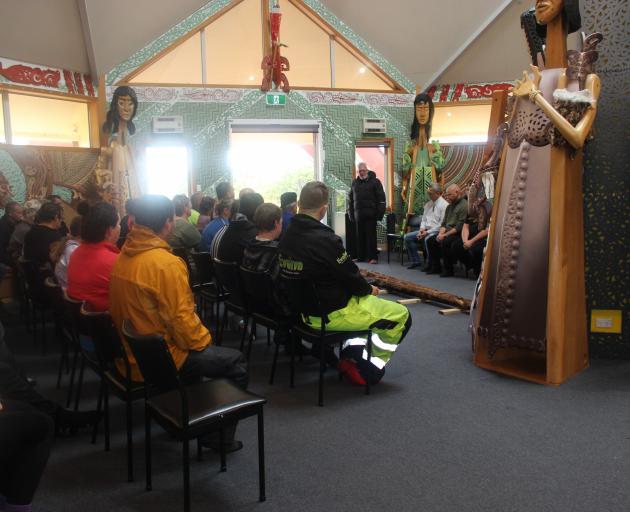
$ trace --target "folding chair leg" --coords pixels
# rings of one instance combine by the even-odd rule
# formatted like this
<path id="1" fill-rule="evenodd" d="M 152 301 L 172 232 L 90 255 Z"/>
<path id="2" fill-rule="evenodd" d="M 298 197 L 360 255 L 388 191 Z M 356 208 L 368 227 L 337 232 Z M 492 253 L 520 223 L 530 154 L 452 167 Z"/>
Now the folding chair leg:
<path id="1" fill-rule="evenodd" d="M 67 363 L 68 357 L 68 345 L 66 341 L 63 346 L 59 364 L 57 379 L 56 384 L 56 389 L 60 389 L 61 385 L 61 380 L 63 371 L 64 363 L 68 364 Z"/>
<path id="2" fill-rule="evenodd" d="M 267 327 L 267 346 L 270 346 L 271 344 L 271 338 L 270 329 L 271 328 Z"/>
<path id="3" fill-rule="evenodd" d="M 109 404 L 109 390 L 107 385 L 104 379 L 101 384 L 103 388 L 103 395 L 104 417 L 104 427 L 105 447 L 105 451 L 110 451 L 110 427 Z"/>
<path id="4" fill-rule="evenodd" d="M 103 385 L 101 381 L 101 385 L 99 388 L 99 393 L 97 403 L 97 414 L 101 414 L 100 413 L 102 409 L 103 401 Z M 98 430 L 98 421 L 96 421 L 93 427 L 91 443 L 95 445 L 96 441 Z"/>
<path id="5" fill-rule="evenodd" d="M 300 340 L 296 335 L 292 335 L 291 340 L 290 353 L 291 351 L 290 358 L 290 387 L 293 388 L 295 387 L 294 383 L 295 363 L 295 349 L 296 343 Z"/>
<path id="6" fill-rule="evenodd" d="M 223 426 L 224 425 L 220 424 L 219 429 L 219 435 L 220 457 L 220 472 L 226 472 L 227 468 L 226 467 L 226 459 L 224 432 Z"/>
<path id="7" fill-rule="evenodd" d="M 79 355 L 76 349 L 74 352 L 69 384 L 66 402 L 66 408 L 69 408 L 72 400 L 72 394 L 74 387 L 74 381 L 76 373 L 76 369 Z"/>
<path id="8" fill-rule="evenodd" d="M 81 396 L 83 380 L 84 376 L 85 364 L 85 360 L 81 356 L 81 365 L 77 385 L 77 390 L 75 398 L 74 411 L 78 410 L 80 400 Z"/>
<path id="9" fill-rule="evenodd" d="M 265 487 L 265 470 L 264 447 L 264 431 L 263 408 L 261 407 L 257 416 L 258 424 L 258 442 L 259 476 L 259 501 L 262 502 L 266 500 Z"/>
<path id="10" fill-rule="evenodd" d="M 272 365 L 269 383 L 271 385 L 273 385 L 275 374 L 277 362 L 279 351 L 279 344 L 276 344 Z"/>
<path id="11" fill-rule="evenodd" d="M 201 439 L 199 438 L 197 438 L 197 459 L 198 461 L 202 461 L 203 459 L 203 453 Z"/>
<path id="12" fill-rule="evenodd" d="M 243 328 L 243 333 L 241 337 L 240 349 L 239 350 L 243 353 L 245 340 L 247 336 L 247 328 L 249 323 L 249 319 L 246 315 L 243 319 L 244 323 Z"/>

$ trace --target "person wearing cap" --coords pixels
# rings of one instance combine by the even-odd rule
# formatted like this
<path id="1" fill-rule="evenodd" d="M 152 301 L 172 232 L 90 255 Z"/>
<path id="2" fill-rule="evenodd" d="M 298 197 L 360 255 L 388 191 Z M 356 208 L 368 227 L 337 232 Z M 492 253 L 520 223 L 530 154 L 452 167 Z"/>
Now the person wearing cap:
<path id="1" fill-rule="evenodd" d="M 282 212 L 282 234 L 284 234 L 290 223 L 292 218 L 297 214 L 297 192 L 286 192 L 281 195 L 280 199 Z"/>
<path id="2" fill-rule="evenodd" d="M 448 203 L 442 196 L 442 187 L 437 183 L 432 183 L 427 190 L 428 195 L 430 199 L 424 206 L 423 214 L 419 230 L 408 233 L 404 236 L 404 242 L 408 253 L 410 264 L 409 269 L 413 269 L 421 266 L 418 249 L 419 250 L 418 244 L 422 242 L 425 248 L 425 254 L 429 254 L 426 245 L 428 239 L 437 235 L 441 226 Z M 426 260 L 424 270 L 430 269 L 430 262 Z"/>

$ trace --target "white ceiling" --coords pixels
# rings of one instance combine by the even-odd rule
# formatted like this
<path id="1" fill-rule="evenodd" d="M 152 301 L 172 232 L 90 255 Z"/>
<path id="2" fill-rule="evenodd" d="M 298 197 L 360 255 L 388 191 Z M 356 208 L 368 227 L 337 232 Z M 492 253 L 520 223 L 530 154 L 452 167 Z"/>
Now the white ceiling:
<path id="1" fill-rule="evenodd" d="M 518 14 L 535 1 L 528 0 L 320 0 L 353 30 L 420 87 L 439 79 L 451 82 L 508 80 L 516 77 L 527 63 L 524 40 L 519 32 Z M 206 0 L 0 0 L 0 56 L 33 63 L 75 70 L 93 74 L 105 73 L 206 3 Z"/>

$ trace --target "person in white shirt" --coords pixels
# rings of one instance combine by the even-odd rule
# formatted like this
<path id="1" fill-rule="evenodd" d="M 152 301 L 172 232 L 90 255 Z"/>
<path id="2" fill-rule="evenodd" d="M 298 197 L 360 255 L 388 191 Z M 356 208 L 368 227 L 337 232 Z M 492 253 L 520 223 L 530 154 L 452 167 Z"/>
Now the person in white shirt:
<path id="1" fill-rule="evenodd" d="M 426 241 L 430 238 L 436 236 L 441 226 L 448 203 L 442 196 L 442 189 L 440 185 L 436 183 L 432 183 L 427 190 L 430 200 L 425 204 L 421 224 L 419 230 L 408 233 L 404 236 L 404 241 L 411 264 L 408 268 L 413 269 L 421 266 L 419 254 L 419 243 L 422 242 L 425 246 L 425 254 L 429 255 L 426 249 Z M 423 270 L 428 269 L 431 263 L 427 261 Z"/>

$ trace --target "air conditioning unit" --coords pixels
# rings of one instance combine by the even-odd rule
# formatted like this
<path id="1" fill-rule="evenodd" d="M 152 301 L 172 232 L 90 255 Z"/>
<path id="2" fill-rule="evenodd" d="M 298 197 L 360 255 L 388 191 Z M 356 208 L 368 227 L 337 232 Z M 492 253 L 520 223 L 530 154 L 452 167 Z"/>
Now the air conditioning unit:
<path id="1" fill-rule="evenodd" d="M 183 116 L 157 116 L 152 118 L 152 129 L 153 133 L 168 134 L 178 134 L 183 133 Z"/>
<path id="2" fill-rule="evenodd" d="M 382 119 L 370 118 L 363 118 L 363 133 L 368 134 L 385 134 L 387 130 L 386 124 L 386 120 Z"/>

